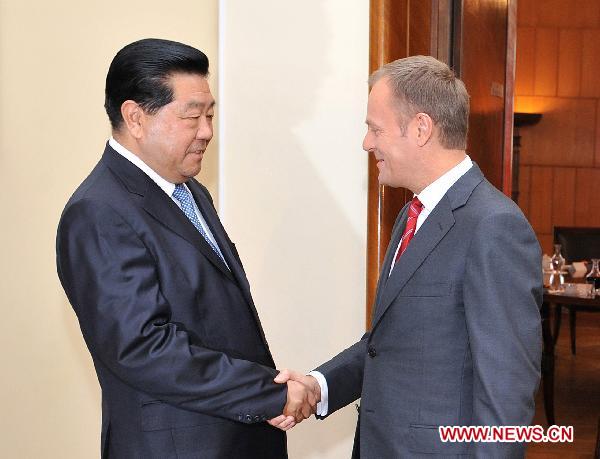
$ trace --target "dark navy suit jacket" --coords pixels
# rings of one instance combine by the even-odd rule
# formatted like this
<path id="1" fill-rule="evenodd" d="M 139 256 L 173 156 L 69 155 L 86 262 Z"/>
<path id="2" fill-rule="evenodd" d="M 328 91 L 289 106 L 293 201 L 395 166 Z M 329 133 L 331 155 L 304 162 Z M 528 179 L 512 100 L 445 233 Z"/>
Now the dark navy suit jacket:
<path id="1" fill-rule="evenodd" d="M 222 262 L 179 208 L 144 172 L 107 146 L 100 162 L 76 191 L 64 209 L 57 233 L 57 268 L 62 285 L 78 317 L 82 332 L 93 359 L 102 391 L 102 458 L 279 458 L 287 456 L 285 434 L 264 422 L 282 412 L 286 399 L 286 387 L 273 382 L 276 371 L 250 292 L 250 288 L 237 252 L 220 222 L 207 190 L 195 180 L 188 181 L 187 185 L 218 243 L 230 269 Z"/>

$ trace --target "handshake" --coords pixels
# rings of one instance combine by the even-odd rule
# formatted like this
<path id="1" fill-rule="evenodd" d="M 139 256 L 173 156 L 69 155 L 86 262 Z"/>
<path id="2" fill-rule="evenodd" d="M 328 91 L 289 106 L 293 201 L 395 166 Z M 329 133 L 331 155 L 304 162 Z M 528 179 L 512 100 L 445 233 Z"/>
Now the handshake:
<path id="1" fill-rule="evenodd" d="M 276 417 L 268 421 L 270 425 L 286 431 L 316 413 L 317 407 L 317 403 L 321 401 L 321 391 L 320 386 L 316 379 L 312 376 L 306 375 L 287 369 L 280 372 L 273 381 L 279 384 L 287 384 L 287 401 L 282 415 Z"/>

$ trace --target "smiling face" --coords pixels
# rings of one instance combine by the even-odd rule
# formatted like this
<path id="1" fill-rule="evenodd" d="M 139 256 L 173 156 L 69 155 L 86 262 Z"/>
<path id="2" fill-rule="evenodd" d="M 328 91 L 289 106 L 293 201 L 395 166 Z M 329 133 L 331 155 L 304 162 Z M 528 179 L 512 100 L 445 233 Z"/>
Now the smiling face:
<path id="1" fill-rule="evenodd" d="M 377 161 L 379 183 L 393 187 L 405 187 L 413 190 L 415 167 L 418 162 L 418 144 L 413 135 L 416 119 L 403 120 L 399 113 L 398 108 L 393 105 L 396 100 L 386 79 L 382 78 L 374 84 L 368 98 L 367 117 L 366 122 L 368 129 L 363 142 L 363 150 L 373 154 Z"/>
<path id="2" fill-rule="evenodd" d="M 169 78 L 168 83 L 173 90 L 173 101 L 162 107 L 154 114 L 139 112 L 139 135 L 137 135 L 137 155 L 162 177 L 172 183 L 181 183 L 195 176 L 200 172 L 203 155 L 213 135 L 212 121 L 215 101 L 211 94 L 208 82 L 205 77 L 193 74 L 178 73 Z"/>

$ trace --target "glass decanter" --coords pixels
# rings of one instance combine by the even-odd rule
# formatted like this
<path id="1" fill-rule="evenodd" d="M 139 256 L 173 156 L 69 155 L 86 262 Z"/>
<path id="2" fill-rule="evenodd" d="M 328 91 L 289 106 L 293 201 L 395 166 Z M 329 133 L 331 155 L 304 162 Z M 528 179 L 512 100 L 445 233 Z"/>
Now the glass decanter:
<path id="1" fill-rule="evenodd" d="M 592 267 L 590 271 L 586 276 L 586 282 L 590 283 L 594 285 L 594 289 L 600 289 L 600 269 L 599 262 L 600 264 L 600 259 L 592 259 Z"/>
<path id="2" fill-rule="evenodd" d="M 563 268 L 565 264 L 565 260 L 561 253 L 561 244 L 554 244 L 554 254 L 551 259 L 551 263 L 552 271 L 550 277 L 550 290 L 555 291 L 564 291 L 564 285 Z"/>

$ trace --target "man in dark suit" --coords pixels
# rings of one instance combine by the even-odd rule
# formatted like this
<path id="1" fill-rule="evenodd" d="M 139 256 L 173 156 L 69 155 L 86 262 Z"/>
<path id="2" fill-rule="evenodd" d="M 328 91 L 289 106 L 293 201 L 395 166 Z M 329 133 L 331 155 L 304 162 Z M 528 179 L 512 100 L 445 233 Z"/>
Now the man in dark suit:
<path id="1" fill-rule="evenodd" d="M 446 457 L 511 458 L 525 455 L 521 443 L 497 443 L 441 442 L 439 426 L 503 426 L 529 425 L 534 413 L 534 397 L 540 378 L 541 342 L 540 308 L 542 295 L 541 254 L 534 232 L 517 206 L 492 186 L 465 153 L 469 107 L 467 90 L 446 65 L 431 57 L 415 56 L 389 63 L 372 75 L 363 148 L 376 157 L 380 184 L 410 189 L 415 196 L 398 215 L 379 279 L 371 329 L 361 340 L 307 376 L 286 370 L 275 379 L 281 383 L 294 378 L 313 388 L 315 395 L 321 399 L 317 414 L 324 417 L 361 397 L 361 403 L 353 456 L 376 459 L 385 458 Z"/>
<path id="2" fill-rule="evenodd" d="M 287 399 L 289 414 L 310 414 L 308 395 L 302 384 L 282 386 L 272 382 L 277 373 L 236 248 L 222 227 L 207 189 L 193 178 L 200 172 L 202 157 L 213 134 L 212 123 L 214 102 L 207 79 L 209 61 L 203 53 L 185 44 L 148 38 L 125 46 L 115 57 L 107 74 L 105 107 L 112 126 L 112 135 L 98 164 L 70 198 L 62 214 L 57 235 L 57 269 L 63 287 L 79 319 L 82 333 L 92 356 L 102 390 L 102 430 L 101 449 L 103 458 L 286 458 L 286 434 L 264 422 L 281 414 Z M 290 424 L 283 415 L 278 418 L 285 430 Z"/>

